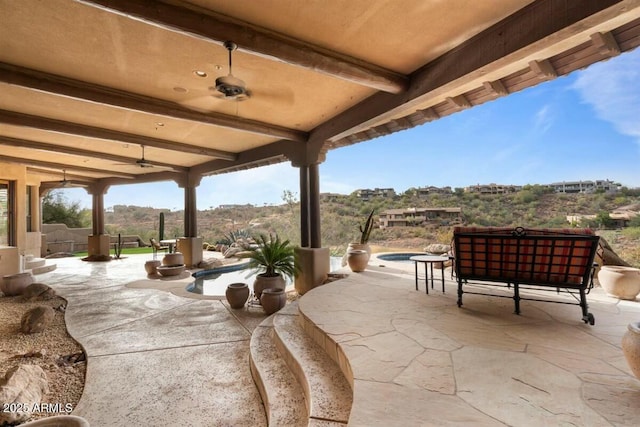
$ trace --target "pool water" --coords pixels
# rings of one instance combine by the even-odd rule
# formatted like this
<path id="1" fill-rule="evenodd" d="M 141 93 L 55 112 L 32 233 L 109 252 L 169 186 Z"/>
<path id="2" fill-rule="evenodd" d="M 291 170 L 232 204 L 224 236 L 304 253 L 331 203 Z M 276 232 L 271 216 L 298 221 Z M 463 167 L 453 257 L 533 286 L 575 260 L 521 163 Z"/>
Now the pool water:
<path id="1" fill-rule="evenodd" d="M 408 252 L 406 253 L 385 253 L 376 255 L 377 259 L 385 261 L 402 262 L 413 262 L 409 260 L 411 257 L 421 255 L 431 255 L 424 252 Z"/>
<path id="2" fill-rule="evenodd" d="M 193 293 L 209 296 L 224 296 L 228 285 L 232 283 L 247 283 L 252 290 L 255 278 L 255 274 L 251 274 L 251 272 L 245 269 L 246 263 L 234 265 L 218 267 L 212 270 L 204 270 L 193 274 L 195 281 L 187 286 L 186 290 Z M 330 257 L 330 271 L 334 271 L 341 268 L 341 257 Z M 287 286 L 292 285 L 291 281 L 287 280 Z"/>

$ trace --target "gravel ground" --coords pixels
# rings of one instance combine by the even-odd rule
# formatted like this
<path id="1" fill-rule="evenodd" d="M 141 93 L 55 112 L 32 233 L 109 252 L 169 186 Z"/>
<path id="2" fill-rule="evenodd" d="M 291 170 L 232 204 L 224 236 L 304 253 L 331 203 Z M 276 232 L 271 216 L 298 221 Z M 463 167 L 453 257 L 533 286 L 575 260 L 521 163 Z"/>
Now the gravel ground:
<path id="1" fill-rule="evenodd" d="M 86 364 L 82 347 L 68 334 L 64 319 L 65 300 L 59 297 L 45 301 L 27 302 L 21 296 L 5 297 L 0 292 L 0 376 L 4 376 L 5 372 L 12 367 L 22 364 L 39 365 L 47 375 L 49 387 L 49 393 L 45 395 L 40 403 L 59 404 L 58 408 L 63 411 L 67 408 L 75 408 L 83 392 L 86 368 Z M 54 308 L 55 316 L 51 325 L 43 332 L 29 335 L 23 334 L 20 330 L 20 322 L 23 314 L 30 309 L 40 305 L 46 305 Z M 34 412 L 30 420 L 64 414 L 44 410 L 40 412 Z M 77 356 L 69 360 L 64 361 L 65 355 L 68 360 L 71 354 Z"/>

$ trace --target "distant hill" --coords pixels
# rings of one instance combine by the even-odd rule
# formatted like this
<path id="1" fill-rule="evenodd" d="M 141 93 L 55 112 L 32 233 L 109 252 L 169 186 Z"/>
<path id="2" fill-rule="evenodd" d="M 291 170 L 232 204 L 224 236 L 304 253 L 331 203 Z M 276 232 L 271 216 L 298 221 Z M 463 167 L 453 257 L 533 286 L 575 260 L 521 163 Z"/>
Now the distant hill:
<path id="1" fill-rule="evenodd" d="M 358 238 L 358 226 L 372 209 L 379 213 L 387 209 L 418 207 L 461 207 L 465 223 L 489 226 L 558 227 L 569 227 L 567 215 L 589 215 L 606 214 L 617 208 L 640 203 L 640 195 L 631 191 L 614 194 L 562 194 L 548 193 L 543 187 L 532 186 L 515 193 L 504 195 L 484 195 L 459 192 L 445 195 L 435 194 L 422 199 L 406 194 L 397 196 L 392 199 L 380 198 L 364 202 L 354 195 L 338 197 L 330 201 L 323 201 L 321 205 L 322 233 L 322 246 L 331 248 L 335 254 L 343 253 L 348 243 Z M 198 211 L 198 229 L 206 242 L 214 243 L 233 230 L 246 229 L 253 234 L 276 232 L 281 236 L 295 243 L 299 243 L 299 205 L 294 199 L 278 206 L 238 206 Z M 151 237 L 158 237 L 159 212 L 165 213 L 165 236 L 169 238 L 183 234 L 184 212 L 133 206 L 117 205 L 105 217 L 107 231 L 112 234 L 139 234 L 146 242 Z M 437 242 L 448 243 L 451 237 L 451 226 L 439 224 L 428 224 L 423 226 L 376 229 L 372 232 L 370 243 L 376 246 L 422 250 L 426 244 Z M 640 266 L 640 227 L 633 227 L 629 230 L 602 232 L 625 260 Z M 600 227 L 595 222 L 587 226 Z"/>

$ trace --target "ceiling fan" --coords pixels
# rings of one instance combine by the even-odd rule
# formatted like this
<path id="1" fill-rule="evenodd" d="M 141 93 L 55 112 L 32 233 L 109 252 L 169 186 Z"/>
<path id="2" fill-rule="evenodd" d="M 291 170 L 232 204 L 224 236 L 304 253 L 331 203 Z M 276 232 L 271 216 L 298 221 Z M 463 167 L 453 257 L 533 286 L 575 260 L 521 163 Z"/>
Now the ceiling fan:
<path id="1" fill-rule="evenodd" d="M 228 100 L 242 101 L 248 99 L 251 95 L 246 86 L 245 82 L 232 74 L 232 52 L 237 49 L 237 44 L 231 41 L 224 42 L 224 46 L 228 51 L 229 73 L 225 76 L 218 77 L 215 82 L 215 86 L 210 89 L 215 89 L 218 93 L 214 94 L 216 97 Z"/>
<path id="2" fill-rule="evenodd" d="M 140 144 L 141 150 L 141 157 L 135 160 L 134 164 L 141 168 L 154 168 L 166 170 L 171 170 L 172 168 L 163 165 L 155 164 L 154 162 L 148 161 L 145 157 L 145 146 Z M 132 163 L 115 163 L 115 165 L 130 166 Z"/>
<path id="3" fill-rule="evenodd" d="M 141 158 L 136 160 L 134 163 L 142 168 L 151 168 L 156 166 L 149 162 L 145 159 L 145 146 L 141 144 L 142 153 Z"/>
<path id="4" fill-rule="evenodd" d="M 59 181 L 59 186 L 65 188 L 71 186 L 71 181 L 67 180 L 66 175 L 66 171 L 67 170 L 63 169 L 63 180 Z"/>

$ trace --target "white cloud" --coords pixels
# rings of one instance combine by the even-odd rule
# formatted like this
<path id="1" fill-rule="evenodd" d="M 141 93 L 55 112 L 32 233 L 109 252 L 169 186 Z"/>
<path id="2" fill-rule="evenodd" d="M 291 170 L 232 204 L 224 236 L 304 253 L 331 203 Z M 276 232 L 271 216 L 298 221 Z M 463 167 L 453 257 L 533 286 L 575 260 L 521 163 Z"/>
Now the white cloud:
<path id="1" fill-rule="evenodd" d="M 640 145 L 640 83 L 640 49 L 632 52 L 623 54 L 611 60 L 595 64 L 580 73 L 573 87 L 578 91 L 583 101 L 593 107 L 598 117 L 603 120 L 611 123 L 619 133 L 636 138 Z"/>
<path id="2" fill-rule="evenodd" d="M 535 130 L 542 134 L 546 133 L 550 129 L 553 124 L 555 116 L 552 115 L 551 108 L 549 105 L 545 105 L 537 111 L 535 115 L 534 122 Z"/>

